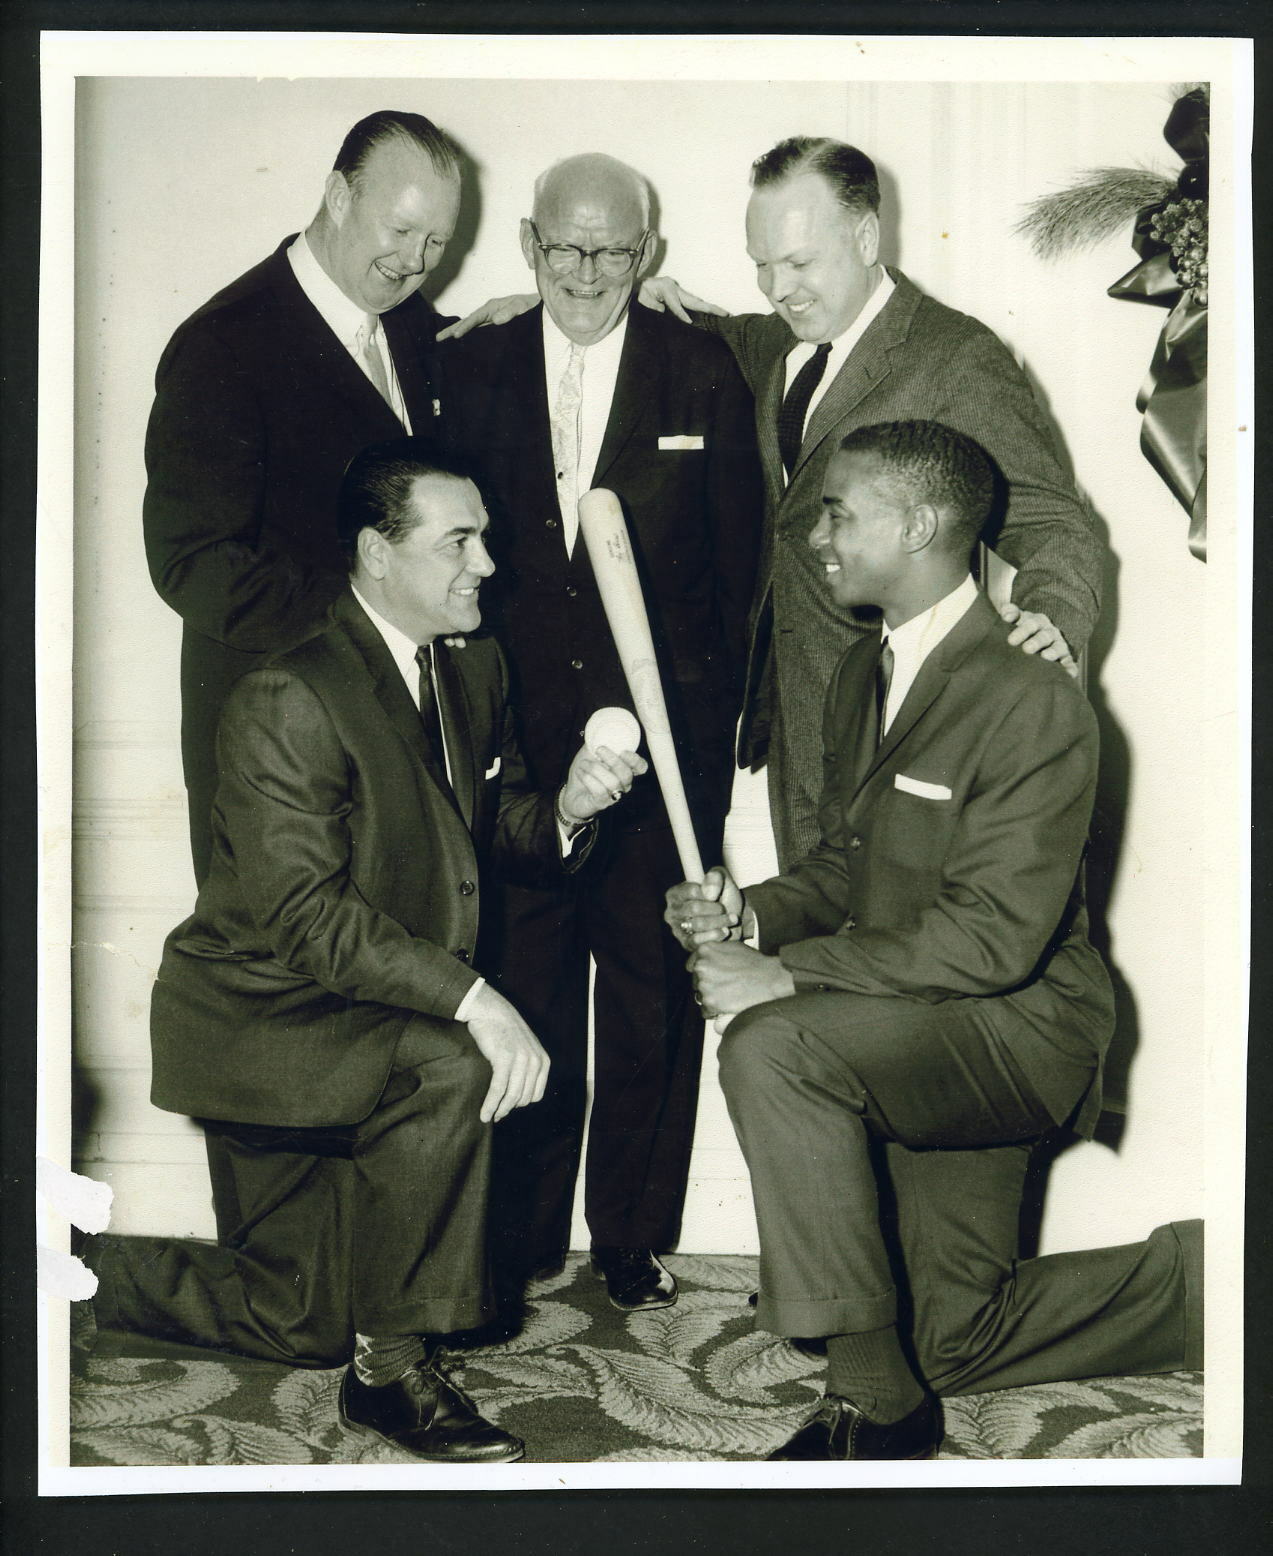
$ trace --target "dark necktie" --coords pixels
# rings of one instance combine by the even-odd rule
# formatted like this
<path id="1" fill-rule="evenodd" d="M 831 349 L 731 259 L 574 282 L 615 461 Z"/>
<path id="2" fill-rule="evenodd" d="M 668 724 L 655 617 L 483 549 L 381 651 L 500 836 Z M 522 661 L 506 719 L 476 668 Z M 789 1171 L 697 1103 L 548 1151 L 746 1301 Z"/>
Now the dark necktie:
<path id="1" fill-rule="evenodd" d="M 882 644 L 876 672 L 877 744 L 882 743 L 885 733 L 885 719 L 888 695 L 894 668 L 894 653 L 888 641 L 884 640 Z"/>
<path id="2" fill-rule="evenodd" d="M 435 771 L 442 781 L 448 783 L 445 750 L 440 712 L 432 668 L 430 649 L 426 646 L 417 647 L 415 659 L 419 669 L 419 708 L 429 750 Z"/>
<path id="3" fill-rule="evenodd" d="M 818 345 L 813 356 L 802 365 L 785 396 L 778 414 L 778 440 L 780 454 L 788 476 L 792 473 L 803 440 L 805 421 L 810 400 L 825 371 L 831 346 L 829 342 Z"/>

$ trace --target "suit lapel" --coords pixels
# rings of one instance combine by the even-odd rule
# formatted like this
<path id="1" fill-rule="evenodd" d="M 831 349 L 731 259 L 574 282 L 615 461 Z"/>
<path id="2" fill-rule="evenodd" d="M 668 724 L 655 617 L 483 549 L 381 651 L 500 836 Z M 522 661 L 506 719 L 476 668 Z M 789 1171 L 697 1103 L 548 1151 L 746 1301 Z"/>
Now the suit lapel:
<path id="1" fill-rule="evenodd" d="M 889 270 L 897 288 L 877 317 L 871 323 L 811 414 L 791 479 L 793 484 L 801 469 L 822 442 L 892 371 L 892 352 L 906 341 L 922 294 L 899 272 Z"/>
<path id="2" fill-rule="evenodd" d="M 630 305 L 627 327 L 608 421 L 592 480 L 592 486 L 603 486 L 609 470 L 630 439 L 658 379 L 656 353 L 647 324 L 648 312 L 635 302 Z"/>
<path id="3" fill-rule="evenodd" d="M 382 325 L 387 339 L 413 433 L 419 435 L 432 423 L 435 413 L 435 386 L 433 382 L 433 341 L 421 338 L 421 332 L 438 328 L 437 315 L 430 305 L 417 294 L 382 316 Z"/>
<path id="4" fill-rule="evenodd" d="M 357 425 L 367 424 L 369 441 L 403 435 L 400 421 L 302 290 L 286 255 L 290 239 L 276 252 L 272 283 L 281 342 L 298 383 L 320 382 L 333 393 L 347 401 Z M 404 347 L 404 357 L 412 354 Z"/>
<path id="5" fill-rule="evenodd" d="M 339 597 L 333 609 L 334 616 L 344 627 L 371 677 L 376 698 L 389 721 L 424 768 L 440 794 L 454 809 L 458 808 L 450 786 L 445 779 L 445 764 L 441 753 L 430 750 L 418 709 L 384 640 L 350 593 Z M 471 789 L 471 756 L 468 770 Z"/>
<path id="6" fill-rule="evenodd" d="M 944 688 L 952 672 L 991 629 L 998 619 L 997 614 L 982 595 L 978 596 L 966 613 L 926 659 L 863 776 L 864 783 L 903 743 Z"/>

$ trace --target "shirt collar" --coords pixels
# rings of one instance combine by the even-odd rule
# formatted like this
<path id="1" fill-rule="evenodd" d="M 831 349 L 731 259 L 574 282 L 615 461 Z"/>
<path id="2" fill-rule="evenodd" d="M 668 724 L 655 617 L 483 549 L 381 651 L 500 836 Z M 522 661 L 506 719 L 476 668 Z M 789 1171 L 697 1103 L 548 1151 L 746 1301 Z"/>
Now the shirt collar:
<path id="1" fill-rule="evenodd" d="M 928 609 L 891 630 L 884 624 L 882 633 L 883 639 L 892 648 L 895 658 L 904 657 L 919 666 L 959 621 L 971 606 L 979 591 L 972 576 L 968 574 L 958 586 Z"/>
<path id="2" fill-rule="evenodd" d="M 564 370 L 572 343 L 555 323 L 546 307 L 542 309 L 543 338 L 546 368 L 557 376 Z M 587 354 L 586 360 L 595 365 L 617 363 L 622 352 L 631 303 L 612 330 L 600 340 L 583 348 Z"/>
<path id="3" fill-rule="evenodd" d="M 380 320 L 374 315 L 370 315 L 347 297 L 323 269 L 309 244 L 307 234 L 303 231 L 288 248 L 287 254 L 297 281 L 306 296 L 343 345 L 352 351 L 361 345 L 360 334 L 373 321 L 370 332 L 373 336 Z"/>
<path id="4" fill-rule="evenodd" d="M 350 587 L 354 597 L 384 641 L 400 671 L 410 684 L 410 679 L 416 675 L 417 644 L 393 624 L 380 615 L 351 582 Z"/>

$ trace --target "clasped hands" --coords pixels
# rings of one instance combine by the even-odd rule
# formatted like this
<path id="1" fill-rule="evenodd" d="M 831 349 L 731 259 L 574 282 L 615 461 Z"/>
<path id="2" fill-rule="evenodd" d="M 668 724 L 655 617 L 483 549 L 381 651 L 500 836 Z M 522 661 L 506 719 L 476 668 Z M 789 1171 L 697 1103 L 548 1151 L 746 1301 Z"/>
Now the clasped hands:
<path id="1" fill-rule="evenodd" d="M 742 943 L 744 936 L 754 933 L 755 921 L 738 886 L 722 865 L 709 870 L 701 883 L 685 882 L 668 889 L 664 919 L 680 945 L 690 953 L 688 965 L 694 977 L 695 996 L 707 1017 L 736 1014 L 753 1006 L 795 994 L 794 980 L 778 958 L 766 955 Z"/>

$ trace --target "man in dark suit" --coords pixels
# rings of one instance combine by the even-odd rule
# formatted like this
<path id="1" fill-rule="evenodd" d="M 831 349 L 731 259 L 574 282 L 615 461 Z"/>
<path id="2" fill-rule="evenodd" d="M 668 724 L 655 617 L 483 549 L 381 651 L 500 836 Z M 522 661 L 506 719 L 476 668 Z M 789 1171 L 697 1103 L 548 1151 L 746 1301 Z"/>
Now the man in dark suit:
<path id="1" fill-rule="evenodd" d="M 404 432 L 427 433 L 434 416 L 433 346 L 439 318 L 417 289 L 443 253 L 456 221 L 460 190 L 456 148 L 430 121 L 416 114 L 382 111 L 360 121 L 346 135 L 312 224 L 210 300 L 178 328 L 161 359 L 146 444 L 148 480 L 144 509 L 146 551 L 155 588 L 184 622 L 182 653 L 182 747 L 196 879 L 203 881 L 210 858 L 209 813 L 216 782 L 215 735 L 222 704 L 235 680 L 267 655 L 288 650 L 324 625 L 326 608 L 343 588 L 343 567 L 335 546 L 334 503 L 342 470 L 359 448 Z"/>
<path id="2" fill-rule="evenodd" d="M 490 637 L 444 646 L 480 625 L 479 589 L 493 569 L 485 548 L 486 512 L 463 464 L 404 438 L 359 454 L 340 488 L 340 540 L 350 572 L 326 630 L 236 682 L 221 717 L 211 865 L 194 912 L 167 940 L 152 1000 L 153 1102 L 200 1119 L 221 1149 L 211 1158 L 220 1245 L 142 1238 L 98 1240 L 90 1250 L 99 1325 L 311 1367 L 352 1360 L 340 1385 L 340 1417 L 433 1462 L 502 1462 L 521 1457 L 522 1444 L 483 1418 L 436 1367 L 432 1336 L 480 1325 L 491 1317 L 485 1248 L 491 1124 L 542 1097 L 549 1061 L 528 1023 L 477 971 L 482 862 L 492 853 L 503 869 L 556 874 L 587 856 L 593 816 L 619 799 L 645 764 L 635 755 L 577 753 L 556 796 L 531 788 L 512 730 L 502 654 Z"/>
<path id="3" fill-rule="evenodd" d="M 818 565 L 806 542 L 819 516 L 823 477 L 840 439 L 853 428 L 890 419 L 938 419 L 977 440 L 997 464 L 997 488 L 983 537 L 1017 572 L 1007 618 L 1015 623 L 1010 642 L 1072 666 L 1098 618 L 1104 555 L 1091 515 L 1061 463 L 1052 433 L 1019 365 L 987 327 L 925 295 L 897 269 L 879 263 L 879 186 L 874 164 L 860 150 L 827 138 L 794 137 L 779 144 L 753 164 L 746 243 L 772 314 L 696 318 L 728 341 L 753 392 L 766 492 L 766 545 L 757 589 L 739 753 L 743 766 L 768 762 L 770 801 L 780 867 L 795 863 L 815 844 L 821 772 L 817 732 L 830 675 L 849 645 L 876 632 L 874 617 L 842 606 L 821 587 Z M 664 278 L 652 281 L 651 301 L 700 306 Z"/>
<path id="4" fill-rule="evenodd" d="M 641 575 L 665 693 L 700 843 L 713 858 L 719 850 L 732 779 L 732 748 L 760 523 L 760 482 L 749 396 L 727 349 L 695 329 L 632 304 L 633 289 L 656 246 L 647 184 L 635 171 L 603 155 L 583 155 L 558 164 L 540 177 L 520 241 L 543 303 L 504 327 L 476 332 L 444 353 L 446 432 L 480 459 L 502 554 L 496 617 L 512 665 L 523 749 L 535 782 L 558 783 L 587 718 L 599 706 L 632 704 L 577 522 L 577 497 L 592 486 L 613 489 L 623 506 Z M 588 871 L 547 889 L 510 888 L 505 897 L 500 984 L 527 1013 L 554 1059 L 544 1106 L 498 1131 L 497 1174 L 503 1194 L 503 1259 L 514 1285 L 520 1275 L 557 1264 L 568 1245 L 571 1201 L 582 1139 L 587 1060 L 589 955 L 595 962 L 595 1067 L 585 1194 L 594 1258 L 615 1304 L 627 1310 L 675 1301 L 675 1281 L 652 1254 L 675 1241 L 686 1184 L 703 1036 L 681 959 L 660 923 L 663 893 L 682 874 L 660 794 L 652 783 L 608 826 Z"/>
<path id="5" fill-rule="evenodd" d="M 720 1051 L 722 1084 L 751 1173 L 762 1252 L 757 1323 L 779 1335 L 828 1337 L 827 1394 L 813 1416 L 773 1459 L 900 1459 L 932 1456 L 942 1435 L 935 1396 L 1101 1374 L 1164 1371 L 1201 1365 L 1200 1223 L 1161 1227 L 1143 1244 L 1015 1262 L 1023 1179 L 1034 1142 L 1062 1125 L 1089 1136 L 1099 1112 L 1101 1064 L 1114 1024 L 1109 976 L 1088 940 L 1079 877 L 1097 770 L 1096 722 L 1077 684 L 1055 665 L 1009 648 L 1006 629 L 969 577 L 969 557 L 993 495 L 991 464 L 968 437 L 922 420 L 859 429 L 840 440 L 826 471 L 822 513 L 808 544 L 838 608 L 881 608 L 884 641 L 864 639 L 843 656 L 825 705 L 821 841 L 800 863 L 742 895 L 723 871 L 669 893 L 668 920 L 692 956 L 704 1011 L 732 1014 Z M 898 1251 L 910 1312 L 903 1324 L 889 1246 Z M 892 1203 L 896 1233 L 886 1238 L 880 1204 Z"/>

